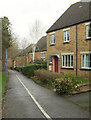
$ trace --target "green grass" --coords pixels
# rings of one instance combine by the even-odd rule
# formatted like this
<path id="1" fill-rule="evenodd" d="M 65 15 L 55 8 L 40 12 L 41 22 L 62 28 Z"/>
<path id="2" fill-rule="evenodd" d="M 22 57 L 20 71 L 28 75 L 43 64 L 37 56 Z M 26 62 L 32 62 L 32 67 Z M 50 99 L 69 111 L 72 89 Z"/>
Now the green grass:
<path id="1" fill-rule="evenodd" d="M 2 95 L 4 93 L 5 89 L 6 81 L 7 79 L 6 72 L 3 72 L 2 75 Z"/>
<path id="2" fill-rule="evenodd" d="M 1 99 L 3 94 L 4 94 L 6 82 L 7 79 L 6 72 L 2 72 L 1 74 L 0 72 L 0 99 Z"/>
<path id="3" fill-rule="evenodd" d="M 88 79 L 75 76 L 71 74 L 67 75 L 62 76 L 62 78 L 70 78 L 73 82 L 74 83 L 85 83 L 89 81 Z"/>

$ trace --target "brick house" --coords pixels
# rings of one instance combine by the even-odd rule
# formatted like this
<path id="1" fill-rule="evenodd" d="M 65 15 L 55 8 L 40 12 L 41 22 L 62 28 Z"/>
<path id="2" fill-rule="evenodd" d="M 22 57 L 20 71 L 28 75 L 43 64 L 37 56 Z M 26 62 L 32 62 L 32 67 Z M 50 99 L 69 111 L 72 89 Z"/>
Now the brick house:
<path id="1" fill-rule="evenodd" d="M 19 53 L 17 55 L 15 58 L 14 62 L 14 66 L 17 66 L 18 67 L 33 63 L 34 62 L 39 62 L 37 61 L 41 60 L 45 61 L 46 59 L 46 53 L 47 49 L 46 42 L 46 36 L 44 36 L 35 44 L 31 44 L 26 48 Z"/>
<path id="2" fill-rule="evenodd" d="M 14 63 L 12 59 L 10 58 L 8 58 L 8 68 L 10 68 L 14 66 Z"/>
<path id="3" fill-rule="evenodd" d="M 48 69 L 49 71 L 60 72 L 58 73 L 62 72 L 65 74 L 73 74 L 82 77 L 88 78 L 90 77 L 91 69 L 91 36 L 89 36 L 89 30 L 90 26 L 89 25 L 91 21 L 91 2 L 77 2 L 69 7 L 57 21 L 48 29 L 47 34 L 47 63 Z"/>
<path id="4" fill-rule="evenodd" d="M 24 65 L 24 55 L 23 57 L 22 52 L 18 53 L 15 57 L 14 62 L 14 66 L 19 67 Z"/>
<path id="5" fill-rule="evenodd" d="M 29 46 L 20 52 L 15 56 L 14 62 L 14 66 L 20 67 L 21 66 L 27 65 L 27 64 L 31 63 L 32 59 L 31 61 L 31 49 L 33 45 L 34 44 L 30 44 Z"/>
<path id="6" fill-rule="evenodd" d="M 34 59 L 37 60 L 41 60 L 45 61 L 46 59 L 46 53 L 47 49 L 46 40 L 46 36 L 44 36 L 36 43 L 35 54 Z"/>

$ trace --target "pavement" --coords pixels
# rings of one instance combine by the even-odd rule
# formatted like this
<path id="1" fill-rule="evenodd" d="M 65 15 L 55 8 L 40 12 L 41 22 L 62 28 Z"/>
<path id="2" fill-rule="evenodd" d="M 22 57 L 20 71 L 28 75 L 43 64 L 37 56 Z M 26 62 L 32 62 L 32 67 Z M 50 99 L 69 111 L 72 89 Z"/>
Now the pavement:
<path id="1" fill-rule="evenodd" d="M 87 92 L 86 92 L 73 95 L 66 95 L 65 98 L 66 98 L 71 102 L 72 102 L 80 107 L 86 111 L 90 112 L 91 108 L 91 99 L 90 94 L 91 96 L 91 91 Z"/>
<path id="2" fill-rule="evenodd" d="M 51 119 L 52 118 L 53 119 L 53 118 L 83 118 L 86 119 L 86 118 L 89 118 L 89 110 L 88 109 L 89 108 L 89 104 L 88 103 L 90 102 L 88 100 L 89 100 L 89 94 L 86 93 L 86 95 L 85 94 L 81 94 L 79 98 L 79 95 L 76 95 L 76 96 L 60 96 L 56 93 L 50 90 L 38 85 L 39 85 L 32 81 L 32 80 L 26 77 L 18 72 L 14 71 L 11 70 L 9 71 L 9 78 L 7 83 L 7 91 L 6 91 L 5 100 L 3 105 L 3 118 L 44 118 L 47 119 L 50 118 Z M 85 100 L 85 103 L 82 104 L 82 102 L 81 101 L 82 99 L 87 99 Z M 86 105 L 86 109 L 84 109 L 84 107 L 81 106 L 81 105 Z M 81 105 L 78 105 L 79 104 L 79 101 Z M 87 105 L 86 102 L 87 102 Z M 78 104 L 75 103 L 78 103 Z M 87 108 L 88 105 L 88 108 Z"/>

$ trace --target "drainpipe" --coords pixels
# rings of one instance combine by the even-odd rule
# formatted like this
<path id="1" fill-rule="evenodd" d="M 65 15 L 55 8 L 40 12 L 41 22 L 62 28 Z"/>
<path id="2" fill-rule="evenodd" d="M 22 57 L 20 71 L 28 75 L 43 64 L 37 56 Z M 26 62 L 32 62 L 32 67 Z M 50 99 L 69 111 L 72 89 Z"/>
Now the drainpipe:
<path id="1" fill-rule="evenodd" d="M 78 48 L 77 43 L 78 45 L 77 36 L 77 24 L 76 27 L 76 77 L 77 75 L 78 63 Z"/>

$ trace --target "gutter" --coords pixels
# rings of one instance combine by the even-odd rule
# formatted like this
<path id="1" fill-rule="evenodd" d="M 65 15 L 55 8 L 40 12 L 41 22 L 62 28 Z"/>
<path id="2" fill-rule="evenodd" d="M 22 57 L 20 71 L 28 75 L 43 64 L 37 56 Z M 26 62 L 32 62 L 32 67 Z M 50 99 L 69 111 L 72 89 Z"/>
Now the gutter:
<path id="1" fill-rule="evenodd" d="M 70 24 L 66 26 L 55 29 L 51 30 L 47 30 L 46 33 L 54 32 L 55 31 L 63 29 L 69 27 L 83 23 L 91 21 L 91 19 L 83 21 L 81 21 L 77 23 Z M 53 26 L 52 24 L 51 28 Z M 50 28 L 49 27 L 49 29 L 50 29 Z"/>

